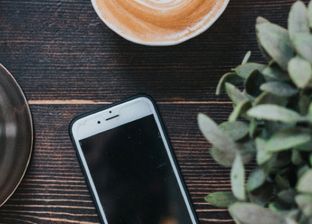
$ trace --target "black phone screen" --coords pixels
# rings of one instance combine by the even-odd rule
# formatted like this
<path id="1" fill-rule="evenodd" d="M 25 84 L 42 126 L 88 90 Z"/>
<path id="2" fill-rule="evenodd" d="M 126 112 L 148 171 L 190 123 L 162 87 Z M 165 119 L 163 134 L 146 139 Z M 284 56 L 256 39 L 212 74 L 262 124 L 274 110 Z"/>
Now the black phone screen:
<path id="1" fill-rule="evenodd" d="M 150 115 L 123 125 L 87 138 L 80 141 L 81 146 L 106 217 L 109 224 L 191 224 L 192 222 L 176 178 L 163 142 L 153 115 Z"/>

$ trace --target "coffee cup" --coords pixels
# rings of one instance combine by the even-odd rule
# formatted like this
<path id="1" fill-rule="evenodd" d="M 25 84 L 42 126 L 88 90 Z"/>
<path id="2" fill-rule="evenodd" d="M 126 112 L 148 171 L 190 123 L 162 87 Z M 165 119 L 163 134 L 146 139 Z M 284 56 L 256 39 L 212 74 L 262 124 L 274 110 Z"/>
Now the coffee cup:
<path id="1" fill-rule="evenodd" d="M 112 30 L 124 38 L 135 43 L 146 45 L 157 46 L 176 45 L 192 38 L 200 34 L 206 30 L 222 15 L 230 0 L 91 0 L 94 8 L 101 20 Z"/>

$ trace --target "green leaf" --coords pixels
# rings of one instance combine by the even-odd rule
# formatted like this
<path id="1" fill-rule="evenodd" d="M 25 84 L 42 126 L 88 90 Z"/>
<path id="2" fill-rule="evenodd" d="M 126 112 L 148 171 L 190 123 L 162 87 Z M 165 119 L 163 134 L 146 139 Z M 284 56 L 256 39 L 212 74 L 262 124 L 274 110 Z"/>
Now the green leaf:
<path id="1" fill-rule="evenodd" d="M 298 146 L 297 145 L 296 150 L 298 150 L 304 152 L 311 152 L 312 150 L 312 141 L 310 141 L 306 143 Z"/>
<path id="2" fill-rule="evenodd" d="M 199 127 L 201 131 L 207 140 L 211 142 L 213 146 L 214 146 L 218 149 L 224 153 L 224 159 L 227 161 L 233 161 L 238 150 L 236 143 L 218 127 L 216 123 L 206 115 L 200 113 L 198 116 L 197 120 L 198 120 Z"/>
<path id="3" fill-rule="evenodd" d="M 274 95 L 271 94 L 266 92 L 262 92 L 257 98 L 256 97 L 253 103 L 254 106 L 264 104 L 273 104 L 277 105 L 282 106 L 284 107 L 287 103 L 288 102 L 287 98 Z"/>
<path id="4" fill-rule="evenodd" d="M 233 85 L 229 83 L 225 83 L 225 86 L 226 92 L 229 97 L 234 104 L 237 105 L 243 101 L 249 100 L 248 99 L 248 97 L 244 94 L 237 88 Z"/>
<path id="5" fill-rule="evenodd" d="M 268 204 L 268 208 L 275 213 L 282 215 L 284 214 L 286 210 L 285 209 L 287 208 L 283 207 L 282 203 L 281 203 L 278 201 L 273 201 Z"/>
<path id="6" fill-rule="evenodd" d="M 205 197 L 205 201 L 211 204 L 216 207 L 221 208 L 225 208 L 229 207 L 229 206 L 237 201 L 237 200 L 232 193 L 233 192 L 216 192 L 209 194 Z"/>
<path id="7" fill-rule="evenodd" d="M 240 154 L 238 153 L 237 152 L 231 171 L 231 185 L 233 194 L 237 199 L 242 200 L 246 200 L 245 185 L 245 171 L 242 159 Z"/>
<path id="8" fill-rule="evenodd" d="M 220 165 L 226 167 L 231 167 L 233 163 L 234 159 L 234 156 L 232 159 L 232 156 L 228 156 L 228 153 L 225 151 L 220 150 L 214 147 L 211 147 L 209 151 L 212 158 Z"/>
<path id="9" fill-rule="evenodd" d="M 284 81 L 289 79 L 288 76 L 287 72 L 281 70 L 279 66 L 275 64 L 268 66 L 264 69 L 263 68 L 262 73 L 266 78 L 267 80 Z"/>
<path id="10" fill-rule="evenodd" d="M 301 210 L 305 216 L 309 217 L 312 216 L 312 195 L 304 194 L 300 194 L 302 195 L 297 195 L 295 198 L 295 200 Z"/>
<path id="11" fill-rule="evenodd" d="M 292 150 L 291 160 L 293 164 L 298 166 L 299 165 L 303 162 L 303 160 L 299 151 L 297 150 Z"/>
<path id="12" fill-rule="evenodd" d="M 293 43 L 293 44 L 298 54 L 305 59 L 311 63 L 312 63 L 312 35 L 310 34 L 303 33 L 299 33 L 295 35 L 294 34 Z"/>
<path id="13" fill-rule="evenodd" d="M 291 39 L 292 38 L 294 34 L 301 33 L 309 33 L 309 29 L 308 16 L 307 9 L 305 5 L 302 1 L 298 1 L 292 5 L 289 15 L 288 22 L 288 28 Z"/>
<path id="14" fill-rule="evenodd" d="M 236 73 L 239 76 L 244 79 L 246 79 L 255 71 L 261 71 L 266 67 L 262 64 L 256 63 L 248 63 L 240 65 L 239 66 L 234 69 L 233 69 Z"/>
<path id="15" fill-rule="evenodd" d="M 263 91 L 270 93 L 277 96 L 284 97 L 289 97 L 295 95 L 298 91 L 294 88 L 288 84 L 286 83 L 274 81 L 272 82 L 267 82 L 261 85 L 260 89 Z"/>
<path id="16" fill-rule="evenodd" d="M 256 97 L 261 93 L 260 88 L 260 87 L 264 82 L 265 84 L 265 79 L 263 75 L 258 71 L 254 71 L 254 72 L 250 74 L 248 78 L 246 79 L 245 84 L 245 91 L 250 95 Z"/>
<path id="17" fill-rule="evenodd" d="M 243 65 L 247 63 L 249 60 L 251 56 L 251 51 L 248 51 L 245 55 L 241 64 Z"/>
<path id="18" fill-rule="evenodd" d="M 278 121 L 292 124 L 303 120 L 303 118 L 296 112 L 283 107 L 271 104 L 261 104 L 263 105 L 259 105 L 252 108 L 247 112 L 248 116 L 259 119 L 274 121 Z"/>
<path id="19" fill-rule="evenodd" d="M 273 212 L 266 208 L 261 207 L 261 206 L 250 203 L 242 202 L 238 202 L 230 206 L 229 211 L 231 215 L 236 222 L 236 223 L 247 224 L 285 224 L 285 221 L 283 217 Z"/>
<path id="20" fill-rule="evenodd" d="M 300 167 L 297 172 L 297 177 L 300 178 L 307 172 L 308 172 L 310 168 L 308 165 L 304 165 Z"/>
<path id="21" fill-rule="evenodd" d="M 312 29 L 312 2 L 311 0 L 308 6 L 308 16 L 310 28 Z"/>
<path id="22" fill-rule="evenodd" d="M 306 115 L 308 113 L 310 102 L 310 98 L 306 95 L 304 93 L 300 93 L 298 105 L 299 110 L 301 114 Z M 310 114 L 312 115 L 312 113 Z M 312 118 L 312 116 L 310 117 Z"/>
<path id="23" fill-rule="evenodd" d="M 240 149 L 240 153 L 244 164 L 247 164 L 252 161 L 252 160 L 255 156 L 256 152 L 256 150 L 255 146 L 254 141 L 251 140 L 244 143 L 239 143 L 238 145 Z"/>
<path id="24" fill-rule="evenodd" d="M 312 169 L 309 169 L 302 175 L 298 181 L 297 188 L 298 191 L 302 193 L 306 193 L 311 194 L 312 192 Z"/>
<path id="25" fill-rule="evenodd" d="M 311 167 L 312 165 L 312 153 L 310 153 L 309 159 L 309 163 Z"/>
<path id="26" fill-rule="evenodd" d="M 251 119 L 250 123 L 249 124 L 249 135 L 252 139 L 255 135 L 257 130 L 258 124 L 256 120 L 257 119 Z"/>
<path id="27" fill-rule="evenodd" d="M 275 181 L 276 187 L 280 188 L 281 189 L 288 189 L 290 188 L 290 184 L 288 179 L 280 175 L 276 175 L 275 177 Z"/>
<path id="28" fill-rule="evenodd" d="M 258 138 L 256 139 L 257 155 L 256 160 L 258 165 L 261 165 L 265 163 L 271 159 L 272 157 L 272 153 L 267 151 L 265 148 L 266 142 L 266 141 L 260 138 Z"/>
<path id="29" fill-rule="evenodd" d="M 234 122 L 224 122 L 219 125 L 219 128 L 230 137 L 235 141 L 237 141 L 243 138 L 247 135 L 249 130 L 248 125 L 244 122 L 240 121 L 236 121 Z"/>
<path id="30" fill-rule="evenodd" d="M 281 201 L 286 204 L 291 205 L 294 203 L 294 198 L 296 194 L 296 192 L 292 189 L 286 189 L 288 190 L 284 190 L 280 191 L 277 195 L 280 201 Z"/>
<path id="31" fill-rule="evenodd" d="M 312 80 L 312 68 L 310 63 L 303 59 L 299 57 L 294 57 L 289 63 L 288 68 L 289 74 L 292 80 L 296 85 L 296 86 L 300 88 L 304 88 L 308 86 Z"/>
<path id="32" fill-rule="evenodd" d="M 277 152 L 290 149 L 297 146 L 304 144 L 310 141 L 311 140 L 311 136 L 309 132 L 296 128 L 291 128 L 293 129 L 288 129 L 282 130 L 274 134 L 273 135 L 267 142 L 265 146 L 265 150 L 272 152 Z"/>
<path id="33" fill-rule="evenodd" d="M 312 103 L 310 103 L 310 98 L 309 101 L 310 105 L 309 103 L 307 118 L 308 116 L 309 121 L 312 122 Z"/>
<path id="34" fill-rule="evenodd" d="M 249 201 L 262 206 L 265 207 L 272 198 L 272 195 L 274 191 L 273 185 L 267 182 L 265 182 L 261 187 L 256 190 L 252 192 L 248 192 L 248 199 L 251 200 Z"/>
<path id="35" fill-rule="evenodd" d="M 298 224 L 298 222 L 291 218 L 287 217 L 286 216 L 285 224 Z"/>
<path id="36" fill-rule="evenodd" d="M 266 179 L 266 173 L 261 169 L 255 169 L 250 175 L 247 182 L 247 191 L 251 192 L 257 189 L 263 185 L 265 183 Z"/>
<path id="37" fill-rule="evenodd" d="M 216 90 L 216 95 L 220 95 L 221 93 L 224 88 L 224 86 L 226 82 L 231 83 L 239 83 L 240 80 L 241 82 L 241 78 L 234 73 L 235 72 L 229 72 L 231 73 L 227 73 L 222 76 L 218 83 Z"/>
<path id="38" fill-rule="evenodd" d="M 291 58 L 292 58 L 294 54 L 290 40 L 287 30 L 277 25 L 271 23 L 265 22 L 266 23 L 261 23 L 256 25 L 257 36 L 260 43 L 263 48 L 266 52 L 268 54 L 269 54 L 278 65 L 286 71 L 288 63 Z"/>
<path id="39" fill-rule="evenodd" d="M 251 106 L 251 102 L 248 100 L 244 100 L 246 101 L 241 102 L 236 106 L 235 107 L 233 111 L 232 112 L 229 117 L 229 121 L 232 122 L 236 121 L 239 117 L 241 115 L 245 113 Z"/>
<path id="40" fill-rule="evenodd" d="M 263 17 L 259 16 L 256 18 L 256 24 L 266 23 L 270 23 L 270 21 Z"/>

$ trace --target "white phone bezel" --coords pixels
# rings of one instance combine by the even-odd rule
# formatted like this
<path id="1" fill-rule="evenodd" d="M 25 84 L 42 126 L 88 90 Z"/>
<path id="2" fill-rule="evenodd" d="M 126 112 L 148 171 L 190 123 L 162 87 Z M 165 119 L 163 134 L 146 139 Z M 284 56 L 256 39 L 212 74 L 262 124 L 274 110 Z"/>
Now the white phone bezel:
<path id="1" fill-rule="evenodd" d="M 105 224 L 108 224 L 104 210 L 101 204 L 100 200 L 85 158 L 79 142 L 81 140 L 100 133 L 117 127 L 124 124 L 134 121 L 149 115 L 153 115 L 156 122 L 164 144 L 173 170 L 189 214 L 193 224 L 197 224 L 191 205 L 178 171 L 167 140 L 163 131 L 159 117 L 153 103 L 148 97 L 141 96 L 136 98 L 89 115 L 74 121 L 71 127 L 72 136 L 78 152 L 79 156 L 87 177 L 101 216 Z M 111 120 L 110 118 L 117 116 Z"/>

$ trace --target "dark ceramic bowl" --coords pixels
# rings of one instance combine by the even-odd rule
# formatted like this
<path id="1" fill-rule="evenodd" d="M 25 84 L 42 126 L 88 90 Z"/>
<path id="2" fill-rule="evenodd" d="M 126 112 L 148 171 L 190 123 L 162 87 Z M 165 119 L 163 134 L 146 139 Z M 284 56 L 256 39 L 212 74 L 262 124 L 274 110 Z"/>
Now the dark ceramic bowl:
<path id="1" fill-rule="evenodd" d="M 24 176 L 30 160 L 33 146 L 33 129 L 31 113 L 25 97 L 22 90 L 13 77 L 5 67 L 0 64 L 0 206 L 2 206 L 10 197 L 15 191 Z"/>

